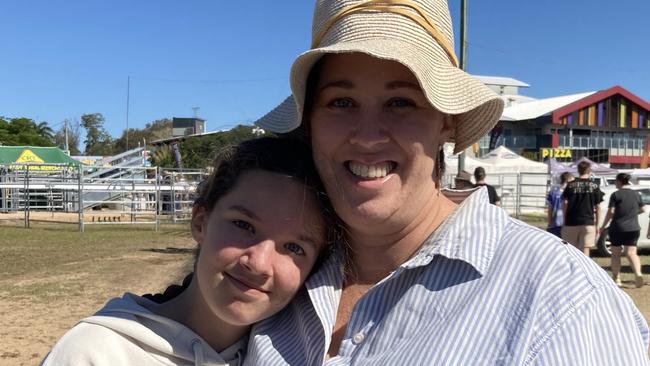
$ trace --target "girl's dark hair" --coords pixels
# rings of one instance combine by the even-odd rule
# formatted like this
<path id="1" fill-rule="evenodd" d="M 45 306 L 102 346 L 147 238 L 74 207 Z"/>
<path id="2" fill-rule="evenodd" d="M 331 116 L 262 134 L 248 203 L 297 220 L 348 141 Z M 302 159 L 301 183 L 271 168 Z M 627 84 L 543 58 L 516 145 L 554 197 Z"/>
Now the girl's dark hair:
<path id="1" fill-rule="evenodd" d="M 303 184 L 316 200 L 324 221 L 325 242 L 314 267 L 315 270 L 329 255 L 333 247 L 340 238 L 340 223 L 326 195 L 321 181 L 314 165 L 310 148 L 305 142 L 295 138 L 285 137 L 264 137 L 245 141 L 237 145 L 227 147 L 219 152 L 212 167 L 212 171 L 208 178 L 199 184 L 194 205 L 203 209 L 207 212 L 211 212 L 221 198 L 234 188 L 243 173 L 257 169 L 280 174 L 287 176 Z M 184 280 L 182 286 L 174 285 L 169 286 L 163 294 L 147 294 L 143 296 L 159 303 L 167 301 L 178 295 L 190 284 L 193 275 L 191 272 Z M 195 264 L 199 254 L 197 249 Z"/>
<path id="2" fill-rule="evenodd" d="M 631 175 L 626 173 L 620 173 L 615 177 L 616 181 L 618 181 L 623 185 L 627 185 L 630 183 Z"/>

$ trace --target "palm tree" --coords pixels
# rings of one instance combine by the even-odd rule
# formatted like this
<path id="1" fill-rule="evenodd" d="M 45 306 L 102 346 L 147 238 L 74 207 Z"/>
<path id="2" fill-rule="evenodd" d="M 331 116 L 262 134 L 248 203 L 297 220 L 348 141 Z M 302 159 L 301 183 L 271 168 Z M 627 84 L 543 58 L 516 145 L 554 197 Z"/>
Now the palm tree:
<path id="1" fill-rule="evenodd" d="M 48 139 L 49 140 L 53 141 L 54 137 L 54 132 L 47 122 L 43 121 L 45 122 L 41 122 L 36 126 L 36 130 L 38 134 Z"/>

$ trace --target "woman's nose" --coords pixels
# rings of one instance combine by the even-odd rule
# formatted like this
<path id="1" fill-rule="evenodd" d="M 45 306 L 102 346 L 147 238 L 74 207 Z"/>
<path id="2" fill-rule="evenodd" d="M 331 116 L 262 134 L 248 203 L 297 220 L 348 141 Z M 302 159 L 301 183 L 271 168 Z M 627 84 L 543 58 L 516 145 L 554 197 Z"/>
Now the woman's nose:
<path id="1" fill-rule="evenodd" d="M 377 145 L 385 143 L 389 141 L 389 134 L 381 120 L 381 116 L 374 113 L 362 113 L 353 124 L 349 140 L 351 144 L 355 144 L 367 149 L 375 147 Z"/>

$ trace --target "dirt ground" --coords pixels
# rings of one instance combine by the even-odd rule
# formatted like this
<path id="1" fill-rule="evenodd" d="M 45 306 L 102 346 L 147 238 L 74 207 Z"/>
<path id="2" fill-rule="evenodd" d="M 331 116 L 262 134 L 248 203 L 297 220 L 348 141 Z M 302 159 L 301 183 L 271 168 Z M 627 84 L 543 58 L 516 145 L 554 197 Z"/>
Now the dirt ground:
<path id="1" fill-rule="evenodd" d="M 49 275 L 47 270 L 6 278 L 1 260 L 0 263 L 0 345 L 0 365 L 38 365 L 57 340 L 79 320 L 94 313 L 110 298 L 120 296 L 125 292 L 140 294 L 162 291 L 169 283 L 179 283 L 193 261 L 191 251 L 195 244 L 189 237 L 171 237 L 164 240 L 157 240 L 129 252 L 101 258 L 101 263 L 95 258 L 90 257 L 64 264 L 71 270 L 56 271 L 55 275 Z M 121 273 L 114 273 L 111 268 L 123 268 L 128 269 Z M 0 225 L 0 233 L 5 228 Z"/>

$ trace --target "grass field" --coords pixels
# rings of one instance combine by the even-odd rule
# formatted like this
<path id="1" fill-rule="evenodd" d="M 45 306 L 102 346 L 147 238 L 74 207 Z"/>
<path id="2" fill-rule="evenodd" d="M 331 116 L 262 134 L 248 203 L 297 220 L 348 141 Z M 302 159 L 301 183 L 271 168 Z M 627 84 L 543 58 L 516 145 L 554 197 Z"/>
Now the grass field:
<path id="1" fill-rule="evenodd" d="M 151 227 L 109 226 L 89 227 L 85 233 L 77 233 L 75 225 L 36 224 L 29 230 L 16 226 L 0 226 L 0 325 L 0 365 L 34 365 L 38 363 L 60 336 L 80 319 L 99 309 L 109 298 L 119 296 L 126 291 L 139 294 L 160 291 L 170 283 L 177 283 L 191 268 L 195 244 L 184 225 L 163 226 L 160 232 L 153 231 Z M 633 288 L 633 276 L 624 260 L 623 274 L 624 290 L 630 295 L 646 317 L 650 320 L 650 285 L 640 289 Z M 642 256 L 644 274 L 650 273 L 650 256 Z M 593 258 L 608 271 L 609 258 Z"/>
<path id="2" fill-rule="evenodd" d="M 37 365 L 58 338 L 77 321 L 99 309 L 109 298 L 119 296 L 126 291 L 140 294 L 163 290 L 169 283 L 178 282 L 191 268 L 195 243 L 184 226 L 163 227 L 161 231 L 155 232 L 149 227 L 91 227 L 83 234 L 76 231 L 76 226 L 53 226 L 49 224 L 37 224 L 34 228 L 26 229 L 15 226 L 0 226 L 0 328 L 0 365 Z"/>

